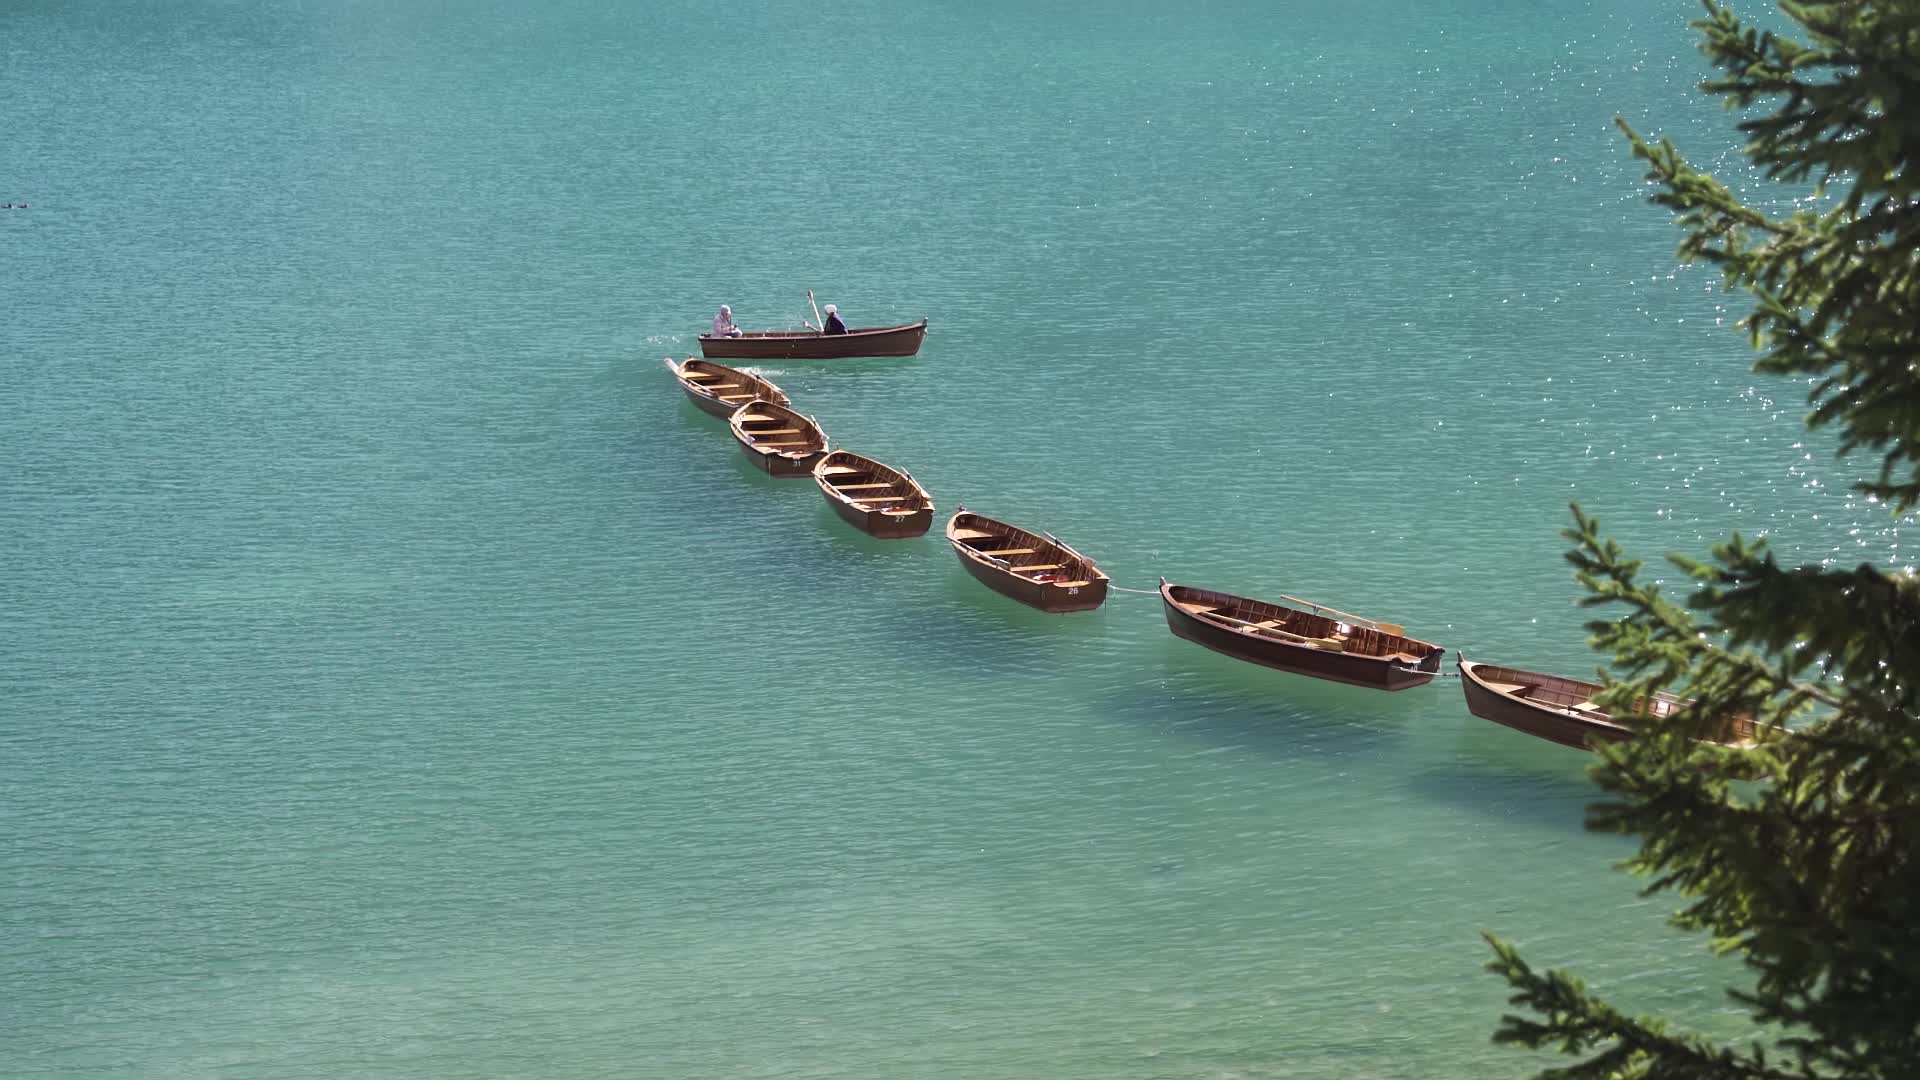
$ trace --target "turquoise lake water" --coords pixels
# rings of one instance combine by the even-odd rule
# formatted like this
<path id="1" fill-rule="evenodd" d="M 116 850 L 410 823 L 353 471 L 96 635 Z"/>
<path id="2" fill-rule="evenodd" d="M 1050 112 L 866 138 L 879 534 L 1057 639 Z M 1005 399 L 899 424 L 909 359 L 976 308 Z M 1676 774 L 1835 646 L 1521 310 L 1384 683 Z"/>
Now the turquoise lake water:
<path id="1" fill-rule="evenodd" d="M 762 477 L 666 375 L 722 301 L 750 328 L 798 325 L 811 287 L 857 325 L 930 318 L 918 358 L 765 367 L 844 446 L 913 470 L 948 514 L 957 504 L 1062 535 L 1136 590 L 1159 577 L 1259 596 L 1286 592 L 1388 620 L 1468 656 L 1577 674 L 1593 669 L 1557 533 L 1577 497 L 1640 553 L 1701 549 L 1734 528 L 1770 536 L 1787 559 L 1911 564 L 1911 546 L 1801 425 L 1803 387 L 1759 380 L 1712 272 L 1674 267 L 1677 237 L 1610 123 L 1618 112 L 1741 180 L 1725 113 L 1697 95 L 1690 3 L 846 3 L 563 0 L 10 0 L 0 6 L 0 203 L 0 332 L 0 1074 L 21 1077 L 1423 1077 L 1521 1073 L 1538 1062 L 1487 1042 L 1505 1000 L 1476 932 L 1489 927 L 1620 999 L 1723 1034 L 1741 1029 L 1718 989 L 1731 977 L 1608 866 L 1629 848 L 1581 830 L 1585 757 L 1470 718 L 1452 681 L 1389 696 L 1240 665 L 1168 636 L 1155 598 L 1119 593 L 1100 612 L 1048 618 L 979 588 L 937 540 L 868 541 L 835 519 L 810 484 Z"/>

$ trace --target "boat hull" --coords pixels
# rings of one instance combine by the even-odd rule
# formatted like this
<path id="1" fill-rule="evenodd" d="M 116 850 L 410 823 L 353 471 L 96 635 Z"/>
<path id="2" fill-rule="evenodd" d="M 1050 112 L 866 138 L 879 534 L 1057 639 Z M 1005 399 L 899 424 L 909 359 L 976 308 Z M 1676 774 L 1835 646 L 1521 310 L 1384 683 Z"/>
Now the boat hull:
<path id="1" fill-rule="evenodd" d="M 1398 691 L 1428 684 L 1438 675 L 1438 653 L 1433 660 L 1431 671 L 1383 658 L 1317 649 L 1233 630 L 1206 621 L 1180 607 L 1162 591 L 1163 607 L 1168 626 L 1173 635 L 1229 657 L 1269 668 L 1370 689 Z"/>
<path id="2" fill-rule="evenodd" d="M 1588 749 L 1588 736 L 1617 742 L 1629 736 L 1625 733 L 1608 727 L 1587 724 L 1577 719 L 1517 700 L 1489 689 L 1463 676 L 1461 681 L 1469 712 L 1475 716 L 1542 739 L 1575 749 Z"/>
<path id="3" fill-rule="evenodd" d="M 779 478 L 810 477 L 816 464 L 825 454 L 825 450 L 804 455 L 781 454 L 759 449 L 742 441 L 741 447 L 748 460 L 770 475 Z"/>
<path id="4" fill-rule="evenodd" d="M 1578 749 L 1589 749 L 1597 742 L 1619 742 L 1632 738 L 1642 718 L 1665 719 L 1688 703 L 1665 693 L 1640 699 L 1638 712 L 1627 723 L 1594 707 L 1592 699 L 1604 691 L 1602 684 L 1550 674 L 1461 659 L 1456 661 L 1468 710 L 1472 715 L 1556 744 Z M 1758 735 L 1751 716 L 1733 715 L 1692 737 L 1727 746 L 1750 745 Z"/>
<path id="5" fill-rule="evenodd" d="M 759 359 L 768 360 L 833 359 L 863 357 L 903 357 L 917 355 L 926 334 L 927 324 L 923 321 L 894 327 L 856 329 L 840 335 L 825 335 L 817 332 L 752 334 L 730 337 L 700 336 L 699 341 L 703 357 L 710 359 Z"/>
<path id="6" fill-rule="evenodd" d="M 877 510 L 863 510 L 840 499 L 826 495 L 826 500 L 838 516 L 854 527 L 876 538 L 883 539 L 911 538 L 923 535 L 929 531 L 933 517 L 933 509 L 929 507 L 917 510 L 910 514 L 887 514 Z"/>
<path id="7" fill-rule="evenodd" d="M 689 388 L 683 388 L 688 399 L 701 411 L 725 420 L 741 406 L 737 404 L 727 404 L 707 395 L 699 393 Z"/>
<path id="8" fill-rule="evenodd" d="M 1050 584 L 1033 581 L 983 565 L 965 555 L 957 553 L 962 565 L 972 577 L 996 592 L 1027 605 L 1049 613 L 1066 613 L 1096 609 L 1102 605 L 1107 596 L 1108 582 L 1103 579 L 1096 579 L 1083 586 L 1063 588 Z"/>

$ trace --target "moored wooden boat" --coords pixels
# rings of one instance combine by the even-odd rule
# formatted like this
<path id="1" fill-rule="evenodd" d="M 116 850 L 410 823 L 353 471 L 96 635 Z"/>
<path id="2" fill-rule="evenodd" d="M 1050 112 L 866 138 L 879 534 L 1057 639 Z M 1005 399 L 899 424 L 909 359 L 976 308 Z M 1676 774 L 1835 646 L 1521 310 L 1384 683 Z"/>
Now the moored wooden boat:
<path id="1" fill-rule="evenodd" d="M 1215 591 L 1169 583 L 1162 577 L 1160 589 L 1169 629 L 1177 636 L 1228 656 L 1276 669 L 1369 688 L 1396 691 L 1428 683 L 1438 675 L 1444 648 L 1406 636 L 1403 626 L 1376 622 L 1288 596 L 1281 603 L 1256 600 Z"/>
<path id="2" fill-rule="evenodd" d="M 1468 709 L 1475 716 L 1571 748 L 1589 748 L 1594 741 L 1622 741 L 1633 736 L 1635 718 L 1620 718 L 1597 707 L 1592 699 L 1605 689 L 1600 683 L 1457 658 L 1457 664 Z M 1755 730 L 1751 717 L 1734 716 L 1721 723 L 1713 741 L 1732 746 L 1753 741 Z M 1652 702 L 1642 701 L 1641 715 L 1662 719 L 1687 704 L 1680 698 L 1659 693 Z"/>
<path id="3" fill-rule="evenodd" d="M 829 359 L 859 357 L 900 357 L 916 355 L 926 334 L 928 322 L 924 319 L 914 323 L 893 326 L 850 329 L 844 334 L 827 335 L 815 330 L 799 331 L 750 332 L 735 336 L 701 335 L 698 340 L 705 358 L 778 359 Z"/>
<path id="4" fill-rule="evenodd" d="M 756 398 L 782 405 L 790 405 L 790 399 L 779 387 L 761 376 L 693 357 L 677 363 L 669 357 L 664 361 L 680 383 L 688 398 L 701 410 L 724 419 L 728 417 L 743 404 Z"/>
<path id="5" fill-rule="evenodd" d="M 813 470 L 813 476 L 829 504 L 847 522 L 877 538 L 905 538 L 924 535 L 930 527 L 935 505 L 926 490 L 910 475 L 867 457 L 843 450 L 834 450 L 821 457 Z"/>
<path id="6" fill-rule="evenodd" d="M 946 537 L 965 569 L 977 580 L 1004 595 L 1044 611 L 1056 613 L 1087 610 L 1099 607 L 1106 597 L 1110 580 L 1092 561 L 1049 533 L 1037 533 L 967 511 L 962 506 L 946 525 Z"/>
<path id="7" fill-rule="evenodd" d="M 786 406 L 761 399 L 744 404 L 729 417 L 730 428 L 749 459 L 766 472 L 776 477 L 802 477 L 810 475 L 814 466 L 828 450 L 827 436 L 817 421 Z"/>

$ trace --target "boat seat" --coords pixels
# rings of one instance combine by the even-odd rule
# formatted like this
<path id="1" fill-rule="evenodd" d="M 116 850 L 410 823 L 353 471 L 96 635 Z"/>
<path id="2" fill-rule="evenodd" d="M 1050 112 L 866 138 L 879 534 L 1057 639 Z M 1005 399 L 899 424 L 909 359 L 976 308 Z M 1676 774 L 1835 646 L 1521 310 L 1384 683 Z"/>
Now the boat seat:
<path id="1" fill-rule="evenodd" d="M 1065 564 L 1059 564 L 1042 564 L 1017 566 L 1010 568 L 1017 573 L 1048 571 L 1064 568 Z"/>
<path id="2" fill-rule="evenodd" d="M 711 390 L 728 389 L 736 389 L 741 388 L 743 384 L 733 383 L 715 383 L 704 388 Z"/>
<path id="3" fill-rule="evenodd" d="M 1216 613 L 1221 609 L 1217 606 L 1186 603 L 1178 603 L 1178 606 L 1187 611 L 1196 615 Z"/>
<path id="4" fill-rule="evenodd" d="M 747 432 L 749 434 L 757 437 L 764 435 L 787 435 L 800 433 L 802 429 L 796 428 L 783 428 L 779 429 L 758 429 Z"/>
<path id="5" fill-rule="evenodd" d="M 761 421 L 774 422 L 779 421 L 780 417 L 761 414 L 747 414 L 738 416 L 734 418 L 742 422 L 752 422 Z"/>
<path id="6" fill-rule="evenodd" d="M 1020 548 L 1013 548 L 990 550 L 982 550 L 980 554 L 998 557 L 1029 554 L 1035 553 L 1036 549 L 1022 547 Z"/>
<path id="7" fill-rule="evenodd" d="M 891 488 L 893 484 L 886 482 L 873 482 L 856 484 L 836 485 L 834 490 L 841 491 L 870 490 L 874 489 Z"/>
<path id="8" fill-rule="evenodd" d="M 832 465 L 825 468 L 821 471 L 825 475 L 842 475 L 855 474 L 863 471 L 853 467 L 841 465 Z"/>
<path id="9" fill-rule="evenodd" d="M 687 371 L 683 370 L 681 373 L 682 377 L 689 379 L 708 380 L 721 378 L 721 376 L 711 373 L 696 371 Z"/>
<path id="10" fill-rule="evenodd" d="M 952 535 L 955 539 L 966 540 L 992 538 L 993 533 L 962 527 L 954 530 Z"/>
<path id="11" fill-rule="evenodd" d="M 718 400 L 728 402 L 749 400 L 754 396 L 751 394 L 739 394 L 737 395 L 715 395 Z"/>
<path id="12" fill-rule="evenodd" d="M 1486 682 L 1488 688 L 1501 693 L 1514 696 L 1520 696 L 1536 687 L 1532 684 L 1502 683 L 1496 682 Z"/>
<path id="13" fill-rule="evenodd" d="M 772 441 L 756 442 L 754 445 L 762 447 L 784 447 L 805 446 L 810 445 L 811 440 L 778 440 Z"/>

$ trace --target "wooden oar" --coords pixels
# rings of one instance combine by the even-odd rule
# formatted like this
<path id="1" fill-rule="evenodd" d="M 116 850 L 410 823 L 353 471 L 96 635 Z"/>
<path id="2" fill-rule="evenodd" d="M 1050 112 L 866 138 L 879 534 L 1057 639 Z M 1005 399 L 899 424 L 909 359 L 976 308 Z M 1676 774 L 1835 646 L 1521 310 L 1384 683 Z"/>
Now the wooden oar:
<path id="1" fill-rule="evenodd" d="M 1362 623 L 1375 630 L 1396 636 L 1405 636 L 1405 627 L 1398 624 L 1384 623 L 1347 613 L 1308 601 L 1282 594 L 1281 599 L 1310 608 L 1315 615 L 1324 612 L 1358 623 Z"/>
<path id="2" fill-rule="evenodd" d="M 1041 534 L 1071 556 L 1081 560 L 1090 566 L 1094 565 L 1091 560 L 1053 534 L 1043 530 Z"/>
<path id="3" fill-rule="evenodd" d="M 824 323 L 814 297 L 814 292 L 810 289 L 807 292 L 810 305 L 813 309 L 814 314 L 817 327 L 809 327 L 819 329 L 824 331 Z"/>
<path id="4" fill-rule="evenodd" d="M 1327 651 L 1345 651 L 1342 644 L 1331 639 L 1315 638 L 1271 626 L 1266 626 L 1229 616 L 1211 612 L 1205 613 L 1195 612 L 1196 616 L 1203 619 L 1228 623 L 1246 627 L 1256 632 L 1273 635 L 1289 641 L 1309 645 Z"/>

